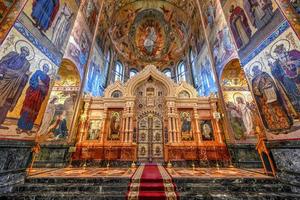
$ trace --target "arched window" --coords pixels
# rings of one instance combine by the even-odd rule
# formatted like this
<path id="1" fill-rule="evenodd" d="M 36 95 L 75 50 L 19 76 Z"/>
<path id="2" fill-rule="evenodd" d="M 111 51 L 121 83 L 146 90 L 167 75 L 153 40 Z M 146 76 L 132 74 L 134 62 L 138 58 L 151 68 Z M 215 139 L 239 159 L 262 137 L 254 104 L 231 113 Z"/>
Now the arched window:
<path id="1" fill-rule="evenodd" d="M 194 66 L 194 64 L 195 58 L 194 53 L 192 49 L 190 49 L 190 54 L 189 52 L 190 56 L 190 61 L 192 66 Z"/>
<path id="2" fill-rule="evenodd" d="M 178 74 L 177 78 L 178 76 L 178 82 L 185 81 L 186 81 L 186 66 L 184 61 L 181 61 L 179 64 L 177 70 Z"/>
<path id="3" fill-rule="evenodd" d="M 172 74 L 171 76 L 171 71 L 168 67 L 167 69 L 164 69 L 163 72 L 167 77 L 171 78 Z"/>
<path id="4" fill-rule="evenodd" d="M 123 81 L 123 73 L 124 75 L 123 70 L 123 66 L 121 62 L 117 61 L 115 65 L 115 79 L 113 80 L 118 81 Z"/>
<path id="5" fill-rule="evenodd" d="M 131 78 L 137 74 L 139 72 L 135 69 L 130 69 L 129 77 Z"/>

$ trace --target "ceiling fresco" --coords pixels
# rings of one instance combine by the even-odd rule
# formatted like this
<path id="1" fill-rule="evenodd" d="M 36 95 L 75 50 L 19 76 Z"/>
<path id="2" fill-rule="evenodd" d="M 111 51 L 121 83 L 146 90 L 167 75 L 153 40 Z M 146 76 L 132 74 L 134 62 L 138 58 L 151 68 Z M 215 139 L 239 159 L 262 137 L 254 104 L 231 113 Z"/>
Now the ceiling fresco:
<path id="1" fill-rule="evenodd" d="M 110 0 L 105 1 L 104 8 L 99 29 L 99 34 L 104 38 L 109 38 L 120 58 L 125 62 L 133 66 L 145 66 L 151 63 L 157 66 L 169 66 L 173 65 L 183 57 L 193 34 L 197 31 L 196 26 L 192 27 L 193 20 L 199 19 L 197 8 L 192 0 L 187 1 L 183 0 L 153 0 L 149 1 L 143 0 L 127 0 L 119 1 Z"/>

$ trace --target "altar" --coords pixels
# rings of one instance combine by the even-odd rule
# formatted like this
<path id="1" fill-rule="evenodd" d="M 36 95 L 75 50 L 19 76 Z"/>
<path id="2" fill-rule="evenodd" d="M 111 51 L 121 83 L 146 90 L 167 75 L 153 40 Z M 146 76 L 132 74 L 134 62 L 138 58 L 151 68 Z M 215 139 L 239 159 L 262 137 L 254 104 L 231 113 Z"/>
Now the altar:
<path id="1" fill-rule="evenodd" d="M 210 97 L 199 97 L 195 89 L 185 81 L 178 84 L 162 73 L 153 65 L 149 65 L 136 75 L 123 84 L 118 81 L 106 88 L 104 97 L 93 97 L 86 95 L 84 98 L 84 108 L 81 114 L 80 121 L 78 139 L 76 146 L 76 150 L 73 156 L 73 161 L 123 161 L 145 163 L 151 162 L 160 163 L 172 161 L 227 161 L 230 159 L 224 139 L 221 127 L 221 119 L 218 110 L 218 98 L 212 94 Z"/>

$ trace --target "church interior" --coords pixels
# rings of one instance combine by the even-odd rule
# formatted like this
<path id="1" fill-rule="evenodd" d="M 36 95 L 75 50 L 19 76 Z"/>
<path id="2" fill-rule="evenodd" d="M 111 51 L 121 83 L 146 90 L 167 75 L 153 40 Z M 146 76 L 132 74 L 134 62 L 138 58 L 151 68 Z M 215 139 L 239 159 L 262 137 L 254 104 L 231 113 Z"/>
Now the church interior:
<path id="1" fill-rule="evenodd" d="M 277 200 L 300 200 L 300 0 L 0 0 L 0 200 L 111 200 L 115 199 L 142 200 L 238 200 L 242 199 Z"/>

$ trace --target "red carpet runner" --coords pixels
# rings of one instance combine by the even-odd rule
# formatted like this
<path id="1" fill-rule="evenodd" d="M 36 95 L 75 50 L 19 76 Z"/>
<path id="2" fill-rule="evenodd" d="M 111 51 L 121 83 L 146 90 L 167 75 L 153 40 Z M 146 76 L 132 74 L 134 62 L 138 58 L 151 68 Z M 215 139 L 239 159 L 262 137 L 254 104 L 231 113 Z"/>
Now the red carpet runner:
<path id="1" fill-rule="evenodd" d="M 131 179 L 131 183 L 129 186 L 129 190 L 127 194 L 127 199 L 130 200 L 175 200 L 179 199 L 177 194 L 175 191 L 175 186 L 172 181 L 171 177 L 165 169 L 165 168 L 159 165 L 153 164 L 147 164 L 145 165 L 141 165 L 137 170 Z"/>

